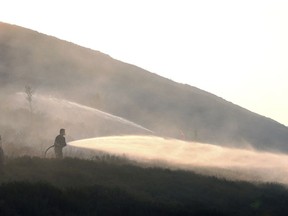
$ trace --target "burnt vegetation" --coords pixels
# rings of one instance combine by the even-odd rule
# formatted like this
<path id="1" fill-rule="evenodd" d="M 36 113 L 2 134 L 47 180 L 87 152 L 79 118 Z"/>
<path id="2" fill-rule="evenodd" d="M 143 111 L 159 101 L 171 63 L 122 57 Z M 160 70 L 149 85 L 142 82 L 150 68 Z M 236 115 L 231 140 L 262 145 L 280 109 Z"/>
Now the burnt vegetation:
<path id="1" fill-rule="evenodd" d="M 50 159 L 43 159 L 36 157 L 9 158 L 1 174 L 0 197 L 0 215 L 7 215 L 137 215 L 257 215 L 288 215 L 288 192 L 286 187 L 271 183 L 262 184 L 228 180 L 200 175 L 190 172 L 151 167 L 140 167 L 132 164 L 120 158 L 104 157 L 92 160 L 83 160 L 72 158 L 66 158 L 62 160 Z"/>

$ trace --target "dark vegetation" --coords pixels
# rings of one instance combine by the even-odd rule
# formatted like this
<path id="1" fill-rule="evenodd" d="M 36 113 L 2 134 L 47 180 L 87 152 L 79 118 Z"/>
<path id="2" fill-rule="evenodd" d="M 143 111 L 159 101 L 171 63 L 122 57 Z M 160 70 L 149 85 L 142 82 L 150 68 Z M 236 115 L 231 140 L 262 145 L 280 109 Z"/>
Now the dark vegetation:
<path id="1" fill-rule="evenodd" d="M 253 113 L 214 95 L 191 86 L 177 83 L 154 74 L 135 66 L 118 61 L 100 52 L 87 49 L 65 41 L 33 31 L 16 26 L 0 23 L 0 75 L 1 93 L 23 91 L 23 87 L 28 84 L 40 94 L 42 93 L 84 104 L 127 119 L 153 131 L 158 135 L 231 146 L 244 146 L 251 145 L 257 149 L 273 151 L 288 151 L 287 141 L 288 137 L 288 128 L 275 121 Z M 4 130 L 7 125 L 3 125 L 0 130 Z"/>
<path id="2" fill-rule="evenodd" d="M 288 192 L 285 186 L 273 184 L 254 184 L 246 182 L 234 182 L 214 177 L 203 176 L 190 172 L 148 167 L 141 167 L 133 165 L 124 160 L 112 157 L 108 159 L 100 158 L 92 161 L 69 158 L 63 160 L 22 157 L 8 160 L 1 175 L 0 196 L 0 215 L 119 215 L 234 215 L 269 215 L 286 216 L 288 212 Z"/>

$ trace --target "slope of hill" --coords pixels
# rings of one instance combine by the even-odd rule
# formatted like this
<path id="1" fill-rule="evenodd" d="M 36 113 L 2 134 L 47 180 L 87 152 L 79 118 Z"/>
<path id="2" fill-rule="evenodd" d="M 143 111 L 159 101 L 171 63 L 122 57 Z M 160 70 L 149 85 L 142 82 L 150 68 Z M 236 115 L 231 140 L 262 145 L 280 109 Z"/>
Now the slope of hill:
<path id="1" fill-rule="evenodd" d="M 213 143 L 221 145 L 244 146 L 251 145 L 258 149 L 288 152 L 288 129 L 277 122 L 246 110 L 214 95 L 191 86 L 180 84 L 164 78 L 135 66 L 118 61 L 102 53 L 78 46 L 34 31 L 11 25 L 0 23 L 0 76 L 1 92 L 8 92 L 23 91 L 24 86 L 28 84 L 40 93 L 49 94 L 95 108 L 127 119 L 153 131 L 161 136 L 180 137 L 184 139 Z"/>
<path id="2" fill-rule="evenodd" d="M 288 212 L 288 191 L 284 186 L 273 184 L 254 184 L 246 182 L 233 182 L 213 177 L 202 176 L 191 172 L 178 171 L 156 168 L 142 168 L 116 160 L 107 160 L 91 161 L 67 158 L 62 160 L 23 157 L 9 160 L 0 179 L 0 215 L 7 215 L 107 215 L 205 215 L 217 216 L 231 215 L 235 216 L 269 215 L 286 216 Z"/>
<path id="3" fill-rule="evenodd" d="M 32 155 L 42 155 L 44 148 L 52 145 L 54 137 L 57 135 L 60 128 L 66 128 L 67 132 L 67 142 L 69 141 L 91 137 L 128 134 L 152 134 L 153 132 L 135 123 L 99 110 L 69 101 L 62 99 L 58 99 L 54 97 L 37 94 L 33 95 L 32 106 L 32 113 L 29 108 L 25 93 L 19 91 L 19 93 L 7 95 L 6 98 L 1 100 L 3 104 L 0 108 L 1 117 L 0 128 L 2 135 L 5 140 L 4 148 L 9 156 L 14 150 L 13 155 L 25 154 Z M 20 146 L 26 148 L 25 152 L 21 152 L 19 149 Z"/>

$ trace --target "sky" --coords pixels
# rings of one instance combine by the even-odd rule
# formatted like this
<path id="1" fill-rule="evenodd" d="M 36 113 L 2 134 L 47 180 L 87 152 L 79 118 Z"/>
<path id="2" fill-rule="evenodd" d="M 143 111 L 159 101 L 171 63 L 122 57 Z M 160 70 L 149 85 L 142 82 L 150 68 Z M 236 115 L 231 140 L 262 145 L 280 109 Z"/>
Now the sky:
<path id="1" fill-rule="evenodd" d="M 288 102 L 285 97 L 288 93 L 288 34 L 288 1 L 284 0 L 166 0 L 40 0 L 0 0 L 0 21 L 25 27 L 105 53 L 116 59 L 129 63 L 178 82 L 188 84 L 209 92 L 256 113 L 273 119 L 288 126 Z"/>

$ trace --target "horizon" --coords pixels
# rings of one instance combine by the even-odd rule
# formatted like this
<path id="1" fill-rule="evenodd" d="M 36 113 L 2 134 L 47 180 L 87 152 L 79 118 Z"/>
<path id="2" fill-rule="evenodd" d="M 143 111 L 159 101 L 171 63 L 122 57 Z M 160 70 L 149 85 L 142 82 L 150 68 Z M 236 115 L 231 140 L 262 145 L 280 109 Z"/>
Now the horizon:
<path id="1" fill-rule="evenodd" d="M 225 0 L 214 2 L 210 0 L 201 2 L 193 1 L 146 1 L 135 2 L 128 0 L 119 2 L 111 0 L 103 2 L 97 1 L 76 1 L 72 2 L 64 1 L 50 1 L 40 2 L 29 0 L 24 2 L 12 0 L 2 4 L 0 11 L 0 21 L 24 27 L 107 54 L 113 58 L 132 64 L 177 82 L 191 85 L 211 93 L 251 111 L 275 120 L 288 126 L 288 117 L 286 113 L 288 104 L 283 97 L 288 91 L 286 83 L 288 76 L 287 70 L 288 44 L 288 2 L 267 0 L 243 1 L 232 2 Z"/>

